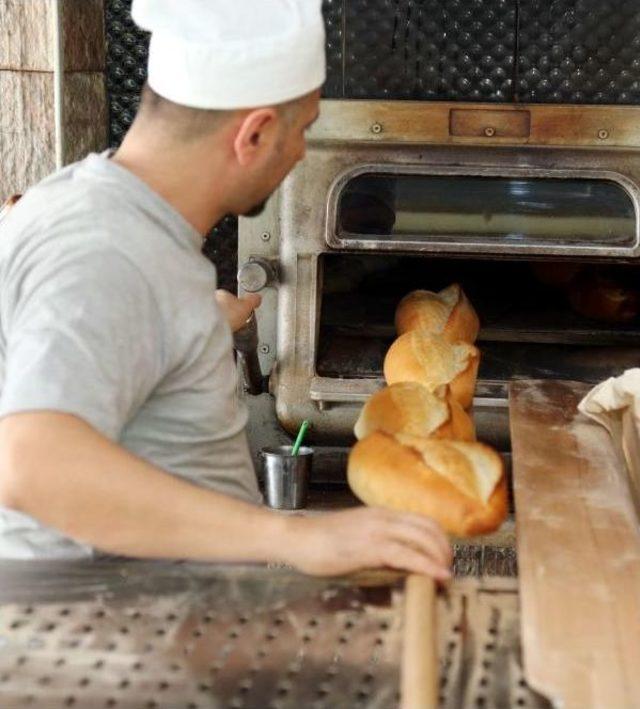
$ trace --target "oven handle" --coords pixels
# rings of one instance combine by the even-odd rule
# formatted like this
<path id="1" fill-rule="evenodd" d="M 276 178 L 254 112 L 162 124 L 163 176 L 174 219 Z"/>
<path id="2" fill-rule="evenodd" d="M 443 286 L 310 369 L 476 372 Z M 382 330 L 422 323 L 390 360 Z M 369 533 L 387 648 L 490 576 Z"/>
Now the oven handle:
<path id="1" fill-rule="evenodd" d="M 267 392 L 267 378 L 263 376 L 261 369 L 257 351 L 259 338 L 258 333 L 257 320 L 253 312 L 243 327 L 234 334 L 234 347 L 237 353 L 238 362 L 243 375 L 245 391 L 252 395 L 258 395 Z"/>

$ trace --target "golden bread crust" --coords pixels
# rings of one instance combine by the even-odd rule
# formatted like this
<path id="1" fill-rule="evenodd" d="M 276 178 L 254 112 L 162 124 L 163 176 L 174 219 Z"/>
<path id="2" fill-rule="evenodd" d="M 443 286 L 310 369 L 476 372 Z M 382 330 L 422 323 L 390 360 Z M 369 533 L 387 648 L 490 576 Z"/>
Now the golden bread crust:
<path id="1" fill-rule="evenodd" d="M 459 404 L 447 391 L 441 396 L 431 392 L 422 384 L 414 382 L 401 382 L 384 388 L 372 395 L 363 407 L 354 429 L 356 438 L 361 439 L 378 430 L 392 435 L 402 433 L 418 436 L 454 439 L 468 441 L 475 440 L 475 428 L 470 417 Z"/>
<path id="2" fill-rule="evenodd" d="M 413 329 L 397 338 L 388 351 L 383 365 L 386 382 L 390 385 L 401 382 L 416 382 L 424 385 L 432 392 L 442 391 L 444 387 L 449 386 L 452 397 L 466 410 L 471 406 L 475 389 L 480 356 L 479 350 L 473 345 L 466 343 L 449 343 L 441 336 Z"/>
<path id="3" fill-rule="evenodd" d="M 452 395 L 448 392 L 447 397 L 447 401 L 449 405 L 450 419 L 433 433 L 433 437 L 438 438 L 466 441 L 472 442 L 477 440 L 475 426 L 473 420 L 470 415 Z"/>
<path id="4" fill-rule="evenodd" d="M 356 444 L 350 454 L 348 466 L 348 480 L 351 488 L 358 498 L 369 505 L 426 515 L 436 520 L 450 534 L 461 537 L 487 533 L 496 530 L 504 520 L 507 513 L 507 490 L 503 464 L 499 455 L 481 443 L 469 444 L 481 447 L 496 457 L 495 465 L 499 466 L 499 479 L 486 504 L 464 493 L 449 480 L 436 472 L 426 464 L 420 453 L 410 446 L 403 445 L 393 437 L 377 431 Z"/>
<path id="5" fill-rule="evenodd" d="M 456 283 L 437 293 L 424 290 L 419 290 L 411 292 L 401 300 L 396 310 L 395 322 L 398 335 L 417 329 L 441 335 L 449 342 L 461 341 L 471 343 L 475 342 L 479 331 L 479 320 L 476 312 L 460 286 Z"/>

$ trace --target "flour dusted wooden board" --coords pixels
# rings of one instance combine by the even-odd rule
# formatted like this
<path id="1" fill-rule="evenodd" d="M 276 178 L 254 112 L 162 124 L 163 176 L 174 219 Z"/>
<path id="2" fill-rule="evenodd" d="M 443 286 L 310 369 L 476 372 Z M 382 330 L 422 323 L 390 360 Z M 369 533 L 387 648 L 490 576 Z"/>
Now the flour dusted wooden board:
<path id="1" fill-rule="evenodd" d="M 598 707 L 640 707 L 640 536 L 637 515 L 629 493 L 627 472 L 621 457 L 605 429 L 577 413 L 576 406 L 588 389 L 587 385 L 564 382 L 522 381 L 510 385 L 510 408 L 523 644 L 525 672 L 530 685 L 566 709 L 586 709 Z"/>

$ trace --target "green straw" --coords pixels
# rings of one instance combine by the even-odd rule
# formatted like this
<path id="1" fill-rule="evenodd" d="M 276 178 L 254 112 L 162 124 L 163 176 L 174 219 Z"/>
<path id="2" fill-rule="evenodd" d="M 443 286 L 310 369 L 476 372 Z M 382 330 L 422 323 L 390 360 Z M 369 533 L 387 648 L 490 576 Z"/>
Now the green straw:
<path id="1" fill-rule="evenodd" d="M 301 426 L 292 450 L 292 456 L 297 456 L 302 443 L 310 424 L 309 420 L 304 420 Z"/>

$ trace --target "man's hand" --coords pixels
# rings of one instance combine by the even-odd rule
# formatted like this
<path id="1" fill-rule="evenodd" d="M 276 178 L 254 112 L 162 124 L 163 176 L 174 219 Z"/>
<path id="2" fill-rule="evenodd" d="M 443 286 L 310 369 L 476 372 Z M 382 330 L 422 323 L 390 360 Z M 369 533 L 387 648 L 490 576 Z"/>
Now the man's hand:
<path id="1" fill-rule="evenodd" d="M 451 575 L 452 551 L 446 536 L 435 521 L 420 515 L 395 512 L 377 508 L 359 508 L 351 510 L 311 517 L 291 517 L 288 533 L 280 543 L 287 557 L 286 562 L 306 573 L 317 575 L 338 575 L 364 569 L 386 567 L 432 576 L 438 580 L 447 580 Z"/>
<path id="2" fill-rule="evenodd" d="M 238 298 L 231 293 L 225 290 L 220 289 L 215 292 L 216 301 L 230 324 L 233 333 L 241 329 L 251 315 L 253 311 L 259 307 L 261 303 L 261 296 L 257 294 L 248 294 L 242 298 Z"/>

